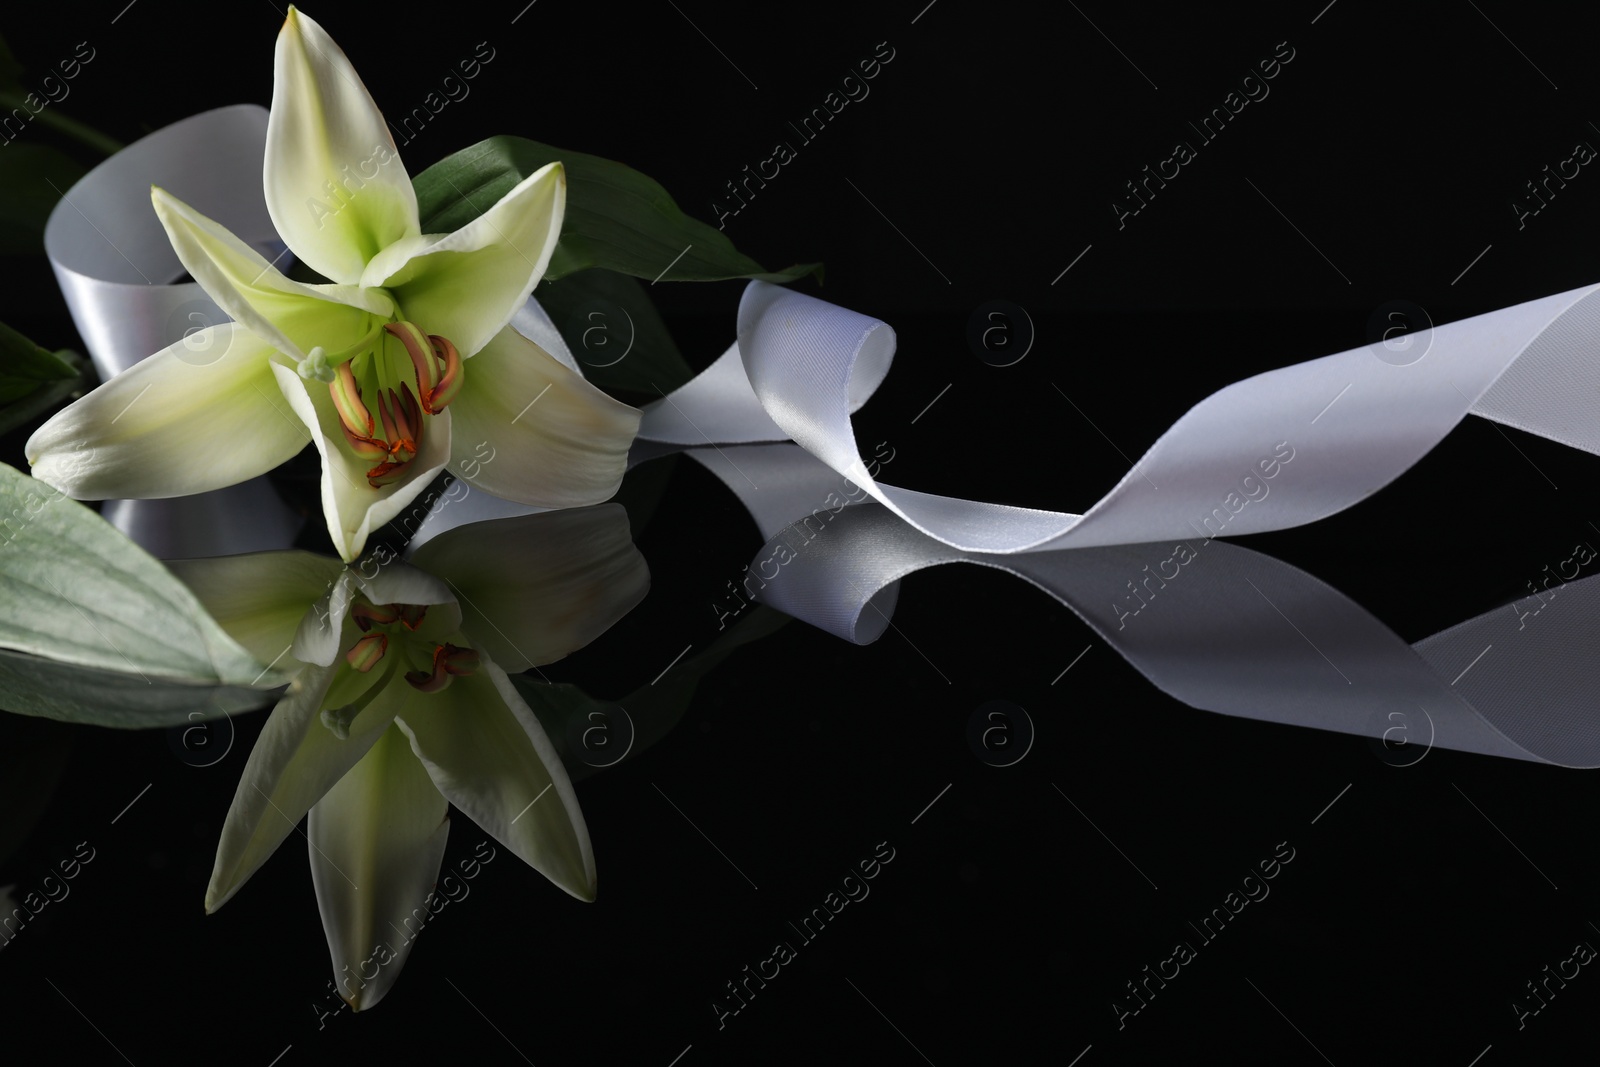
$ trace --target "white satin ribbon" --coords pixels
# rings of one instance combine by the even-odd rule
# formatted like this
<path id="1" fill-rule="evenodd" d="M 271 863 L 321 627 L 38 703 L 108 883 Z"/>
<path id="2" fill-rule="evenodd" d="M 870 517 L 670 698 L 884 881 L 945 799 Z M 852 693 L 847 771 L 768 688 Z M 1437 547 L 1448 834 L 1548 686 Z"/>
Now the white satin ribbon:
<path id="1" fill-rule="evenodd" d="M 174 283 L 185 272 L 150 204 L 151 186 L 159 185 L 208 216 L 217 219 L 270 260 L 284 251 L 267 211 L 262 186 L 267 110 L 257 105 L 238 105 L 200 113 L 146 136 L 97 166 L 66 192 L 51 214 L 45 230 L 45 249 L 72 316 L 102 379 L 107 379 L 184 336 L 186 329 L 230 320 L 196 282 Z"/>
<path id="2" fill-rule="evenodd" d="M 1432 346 L 1418 363 L 1395 367 L 1363 347 L 1257 375 L 1223 388 L 1182 415 L 1108 494 L 1081 515 L 940 496 L 877 482 L 867 470 L 848 418 L 883 381 L 893 356 L 894 334 L 886 324 L 806 295 L 753 281 L 740 301 L 738 342 L 703 374 L 646 410 L 640 439 L 686 446 L 792 440 L 920 532 L 962 551 L 1007 554 L 1285 529 L 1329 516 L 1378 491 L 1425 455 L 1469 412 L 1600 454 L 1600 362 L 1592 355 L 1600 341 L 1600 286 L 1588 286 L 1417 333 L 1415 344 Z M 752 485 L 729 482 L 749 507 L 757 508 Z"/>
<path id="3" fill-rule="evenodd" d="M 172 283 L 185 273 L 151 205 L 150 186 L 159 185 L 224 224 L 271 260 L 285 251 L 266 210 L 262 181 L 267 110 L 256 105 L 239 105 L 200 113 L 140 139 L 96 167 L 69 189 L 48 217 L 44 246 L 72 317 L 101 379 L 106 380 L 198 329 L 230 320 L 196 282 Z M 284 548 L 292 544 L 302 522 L 263 476 L 213 492 L 162 500 L 106 500 L 101 515 L 157 558 L 182 558 Z"/>

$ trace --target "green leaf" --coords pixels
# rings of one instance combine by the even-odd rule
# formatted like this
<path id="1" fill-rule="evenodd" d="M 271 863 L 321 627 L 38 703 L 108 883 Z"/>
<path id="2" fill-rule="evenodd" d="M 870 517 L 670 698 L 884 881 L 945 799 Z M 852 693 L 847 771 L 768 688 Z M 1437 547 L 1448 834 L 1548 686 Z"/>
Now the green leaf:
<path id="1" fill-rule="evenodd" d="M 0 463 L 0 647 L 127 676 L 152 688 L 159 682 L 193 683 L 272 687 L 288 680 L 262 666 L 208 615 L 190 590 L 160 563 L 87 508 L 41 482 Z"/>
<path id="2" fill-rule="evenodd" d="M 0 89 L 14 88 L 20 86 L 20 78 L 23 68 L 2 36 L 0 36 Z"/>
<path id="3" fill-rule="evenodd" d="M 142 729 L 187 726 L 264 706 L 275 698 L 273 692 L 239 686 L 193 683 L 69 664 L 0 648 L 0 702 L 6 711 L 53 720 L 120 729 Z"/>
<path id="4" fill-rule="evenodd" d="M 84 386 L 87 363 L 78 354 L 65 350 L 52 354 L 0 322 L 0 433 L 4 433 L 53 408 Z"/>
<path id="5" fill-rule="evenodd" d="M 656 309 L 637 280 L 607 269 L 587 270 L 553 283 L 542 283 L 536 295 L 576 358 L 587 380 L 609 393 L 630 392 L 656 399 L 692 379 L 695 373 L 684 359 Z"/>
<path id="6" fill-rule="evenodd" d="M 773 273 L 738 251 L 721 231 L 685 215 L 660 184 L 623 164 L 592 155 L 560 149 L 522 138 L 501 135 L 481 142 L 443 159 L 413 178 L 424 233 L 449 233 L 484 213 L 517 184 L 550 162 L 561 161 L 567 177 L 567 201 L 561 235 L 545 276 L 550 281 L 594 266 L 650 280 L 714 281 L 748 277 L 782 284 L 822 270 L 820 264 L 801 264 Z"/>
<path id="7" fill-rule="evenodd" d="M 43 255 L 43 233 L 48 216 L 64 193 L 86 173 L 85 168 L 61 151 L 46 145 L 18 141 L 0 145 L 0 188 L 5 190 L 0 199 L 0 255 Z"/>
<path id="8" fill-rule="evenodd" d="M 66 360 L 43 349 L 10 327 L 0 323 L 0 404 L 8 404 L 27 395 L 45 383 L 78 378 L 78 368 Z"/>

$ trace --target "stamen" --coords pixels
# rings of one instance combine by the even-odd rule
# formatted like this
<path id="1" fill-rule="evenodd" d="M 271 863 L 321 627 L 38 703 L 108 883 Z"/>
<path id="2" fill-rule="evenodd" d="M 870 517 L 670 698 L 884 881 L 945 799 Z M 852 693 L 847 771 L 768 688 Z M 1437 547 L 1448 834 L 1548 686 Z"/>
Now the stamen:
<path id="1" fill-rule="evenodd" d="M 437 382 L 439 373 L 428 337 L 414 324 L 408 322 L 388 323 L 385 329 L 403 343 L 415 371 L 419 394 L 425 398 L 431 396 Z"/>
<path id="2" fill-rule="evenodd" d="M 341 426 L 347 441 L 357 455 L 363 458 L 376 458 L 388 455 L 390 451 L 385 443 L 365 437 L 359 437 L 351 433 L 348 427 Z"/>
<path id="3" fill-rule="evenodd" d="M 378 397 L 378 408 L 382 423 L 384 439 L 390 442 L 390 452 L 394 452 L 394 445 L 400 439 L 387 399 L 381 390 Z M 393 396 L 392 391 L 389 396 Z"/>
<path id="4" fill-rule="evenodd" d="M 423 605 L 402 604 L 404 605 L 394 605 L 398 610 L 399 621 L 410 631 L 416 631 L 426 617 L 427 607 Z"/>
<path id="5" fill-rule="evenodd" d="M 442 336 L 424 334 L 414 323 L 392 322 L 377 325 L 371 334 L 351 348 L 331 355 L 319 348 L 301 364 L 301 371 L 311 377 L 336 363 L 329 386 L 348 445 L 357 456 L 379 461 L 365 473 L 370 485 L 376 489 L 403 479 L 408 465 L 416 456 L 425 431 L 425 416 L 439 413 L 459 391 L 462 380 L 462 361 L 454 345 Z M 351 361 L 373 347 L 374 340 L 381 340 L 384 330 L 399 340 L 406 350 L 415 374 L 415 392 L 409 382 L 398 381 L 379 343 L 358 379 Z M 368 394 L 363 396 L 362 379 L 368 384 Z"/>
<path id="6" fill-rule="evenodd" d="M 352 668 L 362 673 L 370 672 L 382 659 L 387 651 L 388 639 L 384 633 L 370 633 L 358 640 L 346 654 L 346 660 Z"/>
<path id="7" fill-rule="evenodd" d="M 474 649 L 445 644 L 442 648 L 446 651 L 443 660 L 445 669 L 452 675 L 463 676 L 476 673 L 481 662 L 479 653 Z"/>
<path id="8" fill-rule="evenodd" d="M 329 389 L 341 422 L 349 436 L 358 439 L 371 440 L 375 428 L 374 419 L 364 403 L 350 364 L 346 362 L 339 365 Z"/>
<path id="9" fill-rule="evenodd" d="M 396 412 L 397 416 L 403 416 L 404 422 L 408 429 L 405 436 L 414 441 L 420 441 L 422 436 L 423 414 L 417 401 L 408 384 L 402 383 Z"/>
<path id="10" fill-rule="evenodd" d="M 421 692 L 431 693 L 440 691 L 447 687 L 454 676 L 469 675 L 476 672 L 480 664 L 479 654 L 473 649 L 443 643 L 436 646 L 433 656 L 431 673 L 424 671 L 411 671 L 406 674 L 406 681 Z"/>
<path id="11" fill-rule="evenodd" d="M 380 463 L 367 471 L 366 476 L 370 486 L 377 489 L 400 480 L 404 477 L 404 469 L 411 460 L 407 459 L 402 461 Z"/>
<path id="12" fill-rule="evenodd" d="M 352 606 L 350 613 L 359 627 L 365 632 L 374 623 L 385 625 L 394 623 L 399 617 L 394 605 L 377 606 L 361 601 Z"/>
<path id="13" fill-rule="evenodd" d="M 430 413 L 435 414 L 445 409 L 459 392 L 464 380 L 462 360 L 456 347 L 447 339 L 438 335 L 429 335 L 436 356 L 444 362 L 444 370 L 435 389 L 423 400 Z"/>

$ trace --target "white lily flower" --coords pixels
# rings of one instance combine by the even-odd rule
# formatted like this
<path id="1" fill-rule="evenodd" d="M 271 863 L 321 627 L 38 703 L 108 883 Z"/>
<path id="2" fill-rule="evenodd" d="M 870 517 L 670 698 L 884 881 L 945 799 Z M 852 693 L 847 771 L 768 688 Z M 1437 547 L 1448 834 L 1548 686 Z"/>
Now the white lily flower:
<path id="1" fill-rule="evenodd" d="M 251 751 L 223 830 L 204 906 L 209 914 L 227 902 L 306 817 L 312 873 L 338 988 L 355 1011 L 372 1006 L 390 989 L 404 962 L 441 867 L 451 802 L 490 835 L 572 896 L 590 902 L 596 895 L 596 871 L 588 833 L 568 776 L 547 736 L 506 675 L 559 659 L 594 639 L 643 598 L 649 571 L 630 539 L 626 512 L 614 505 L 478 523 L 447 532 L 419 548 L 411 564 L 393 562 L 369 575 L 313 553 L 289 551 L 174 562 L 171 567 L 234 638 L 267 661 L 292 658 L 301 666 Z"/>
<path id="2" fill-rule="evenodd" d="M 541 279 L 558 239 L 565 203 L 565 173 L 553 162 L 518 184 L 476 220 L 447 235 L 421 234 L 415 194 L 384 119 L 341 50 L 315 22 L 291 7 L 278 39 L 264 169 L 265 199 L 275 226 L 291 252 L 331 282 L 312 286 L 291 280 L 233 233 L 156 187 L 153 204 L 182 264 L 232 320 L 186 338 L 118 375 L 49 420 L 25 445 L 34 476 L 79 499 L 177 497 L 219 488 L 265 473 L 313 442 L 322 458 L 321 495 L 331 538 L 344 560 L 357 558 L 371 532 L 400 513 L 442 469 L 464 461 L 487 443 L 501 459 L 470 480 L 476 487 L 521 503 L 556 508 L 596 504 L 616 492 L 640 413 L 606 395 L 507 325 Z M 197 367 L 194 352 L 221 356 Z"/>

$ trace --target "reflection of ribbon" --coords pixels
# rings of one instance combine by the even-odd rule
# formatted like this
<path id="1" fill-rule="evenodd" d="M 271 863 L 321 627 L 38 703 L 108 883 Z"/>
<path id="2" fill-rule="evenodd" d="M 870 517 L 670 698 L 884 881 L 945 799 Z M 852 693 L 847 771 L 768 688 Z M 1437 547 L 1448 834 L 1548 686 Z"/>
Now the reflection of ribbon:
<path id="1" fill-rule="evenodd" d="M 1237 716 L 1485 754 L 1579 767 L 1600 767 L 1600 720 L 1592 714 L 1600 687 L 1600 668 L 1591 652 L 1600 642 L 1600 575 L 1565 584 L 1536 635 L 1524 630 L 1517 611 L 1496 608 L 1410 646 L 1364 609 L 1314 576 L 1269 556 L 1220 541 L 1187 540 L 1192 559 L 1172 581 L 1149 578 L 1145 568 L 1174 553 L 1171 543 L 1107 546 L 1081 550 L 1003 555 L 962 552 L 920 533 L 877 505 L 846 508 L 819 534 L 803 523 L 792 524 L 770 540 L 760 559 L 778 545 L 791 546 L 791 558 L 757 595 L 766 603 L 854 642 L 872 641 L 888 627 L 901 577 L 930 566 L 959 561 L 994 567 L 1025 579 L 1069 607 L 1157 687 L 1191 706 Z M 1129 576 L 1140 576 L 1145 603 L 1134 625 L 1106 592 L 1121 589 Z"/>
<path id="2" fill-rule="evenodd" d="M 928 567 L 957 561 L 993 567 L 1028 581 L 1070 608 L 1158 688 L 1191 706 L 1238 716 L 1417 744 L 1576 767 L 1600 767 L 1600 723 L 1591 712 L 1600 689 L 1600 666 L 1589 652 L 1600 644 L 1600 575 L 1566 583 L 1541 613 L 1537 640 L 1524 630 L 1524 616 L 1511 608 L 1498 608 L 1409 646 L 1383 623 L 1322 580 L 1272 557 L 1204 536 L 1150 543 L 1010 554 L 965 552 L 920 532 L 879 505 L 838 506 L 848 483 L 794 444 L 698 450 L 692 454 L 733 490 L 761 502 L 752 512 L 767 539 L 741 583 L 743 593 L 849 641 L 869 644 L 888 628 L 903 577 Z M 798 518 L 774 519 L 768 489 L 803 503 Z M 748 493 L 748 477 L 763 487 L 760 494 Z"/>

